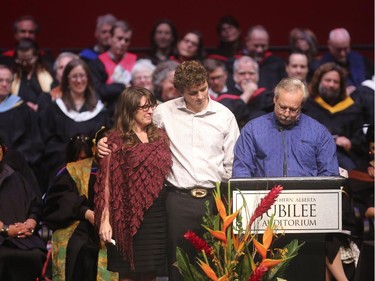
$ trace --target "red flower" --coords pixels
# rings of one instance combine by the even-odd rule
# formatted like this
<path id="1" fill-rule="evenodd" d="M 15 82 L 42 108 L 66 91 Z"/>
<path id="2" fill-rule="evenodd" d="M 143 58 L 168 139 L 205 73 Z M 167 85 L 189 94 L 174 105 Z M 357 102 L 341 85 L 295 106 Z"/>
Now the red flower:
<path id="1" fill-rule="evenodd" d="M 254 270 L 256 271 L 253 271 L 249 279 L 249 281 L 260 281 L 265 273 L 268 269 L 268 268 L 261 265 L 259 266 Z"/>
<path id="2" fill-rule="evenodd" d="M 274 186 L 270 192 L 263 198 L 261 200 L 255 211 L 250 219 L 249 226 L 250 229 L 252 224 L 254 222 L 256 218 L 257 218 L 267 211 L 268 211 L 270 207 L 274 204 L 278 196 L 284 188 L 280 185 L 276 186 Z"/>
<path id="3" fill-rule="evenodd" d="M 188 240 L 194 247 L 197 251 L 201 251 L 203 250 L 206 254 L 211 256 L 211 248 L 204 239 L 201 238 L 191 231 L 187 231 L 184 236 L 184 238 Z"/>

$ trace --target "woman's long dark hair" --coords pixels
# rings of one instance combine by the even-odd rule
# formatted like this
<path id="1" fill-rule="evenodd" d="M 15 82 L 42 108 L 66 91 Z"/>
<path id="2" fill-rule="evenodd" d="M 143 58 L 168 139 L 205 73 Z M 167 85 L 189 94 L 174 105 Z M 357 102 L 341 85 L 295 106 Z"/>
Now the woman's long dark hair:
<path id="1" fill-rule="evenodd" d="M 115 115 L 115 120 L 114 129 L 120 131 L 123 135 L 125 145 L 130 147 L 135 145 L 138 141 L 137 137 L 133 130 L 133 127 L 135 123 L 135 119 L 134 119 L 136 112 L 138 109 L 139 103 L 142 97 L 146 97 L 147 102 L 155 106 L 157 102 L 156 99 L 150 91 L 144 88 L 132 86 L 125 89 L 122 93 L 118 100 Z M 146 128 L 147 135 L 150 142 L 157 140 L 159 136 L 157 128 L 152 121 Z"/>
<path id="2" fill-rule="evenodd" d="M 87 79 L 87 87 L 84 94 L 85 101 L 85 105 L 90 111 L 94 110 L 97 104 L 98 100 L 96 96 L 94 91 L 93 82 L 90 70 L 86 63 L 81 59 L 74 59 L 67 64 L 64 70 L 62 77 L 61 83 L 62 95 L 62 99 L 66 106 L 68 110 L 75 110 L 75 106 L 72 98 L 70 93 L 69 82 L 69 76 L 71 72 L 74 68 L 78 66 L 82 66 L 85 72 Z"/>
<path id="3" fill-rule="evenodd" d="M 153 55 L 157 52 L 158 48 L 158 47 L 155 42 L 154 38 L 155 38 L 156 31 L 159 25 L 163 24 L 167 24 L 170 28 L 172 32 L 173 40 L 170 47 L 170 51 L 172 54 L 172 52 L 176 46 L 178 38 L 178 35 L 177 30 L 175 25 L 171 20 L 167 19 L 164 18 L 157 21 L 153 26 L 151 32 L 150 40 L 151 52 L 149 52 Z"/>

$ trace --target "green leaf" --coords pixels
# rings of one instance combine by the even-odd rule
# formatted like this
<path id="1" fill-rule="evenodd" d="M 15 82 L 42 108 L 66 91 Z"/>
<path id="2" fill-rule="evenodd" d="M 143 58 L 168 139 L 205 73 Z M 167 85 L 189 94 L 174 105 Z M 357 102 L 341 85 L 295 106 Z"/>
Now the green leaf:
<path id="1" fill-rule="evenodd" d="M 206 281 L 207 279 L 191 264 L 190 263 L 188 255 L 179 247 L 177 247 L 176 250 L 176 260 L 178 260 L 174 264 L 179 270 L 183 277 L 185 281 Z"/>
<path id="2" fill-rule="evenodd" d="M 281 277 L 284 276 L 286 270 L 293 258 L 297 256 L 298 252 L 300 249 L 305 243 L 305 242 L 300 243 L 302 244 L 298 244 L 298 240 L 294 238 L 289 244 L 285 246 L 286 252 L 285 256 L 286 260 L 280 264 L 276 266 L 267 272 L 265 280 L 273 281 L 277 281 L 277 277 Z M 280 257 L 274 257 L 277 258 L 282 258 Z"/>

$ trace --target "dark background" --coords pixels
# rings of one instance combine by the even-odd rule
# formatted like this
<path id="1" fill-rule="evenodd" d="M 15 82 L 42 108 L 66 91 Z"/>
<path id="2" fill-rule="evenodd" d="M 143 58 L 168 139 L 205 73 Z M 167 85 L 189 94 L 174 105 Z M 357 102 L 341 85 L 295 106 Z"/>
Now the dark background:
<path id="1" fill-rule="evenodd" d="M 0 13 L 0 29 L 1 33 L 0 48 L 11 48 L 15 45 L 12 30 L 12 23 L 17 17 L 28 14 L 34 16 L 40 24 L 41 30 L 37 37 L 38 42 L 42 48 L 50 48 L 56 56 L 62 49 L 83 48 L 92 45 L 94 41 L 93 35 L 97 16 L 109 13 L 114 14 L 117 18 L 126 20 L 133 26 L 134 32 L 131 48 L 143 48 L 149 46 L 151 27 L 157 19 L 166 17 L 174 21 L 180 34 L 192 28 L 199 29 L 203 35 L 205 47 L 212 48 L 217 45 L 216 25 L 220 17 L 224 15 L 233 15 L 239 20 L 244 35 L 251 25 L 262 24 L 268 29 L 271 39 L 270 45 L 274 47 L 288 45 L 288 35 L 290 30 L 295 27 L 304 27 L 312 29 L 317 36 L 319 44 L 324 49 L 329 31 L 337 27 L 344 27 L 348 29 L 351 35 L 353 48 L 374 59 L 374 0 L 345 1 L 341 0 L 260 0 L 254 1 L 246 0 L 198 0 L 183 1 L 175 0 L 131 0 L 67 0 L 63 1 L 49 0 L 5 0 L 1 2 Z"/>

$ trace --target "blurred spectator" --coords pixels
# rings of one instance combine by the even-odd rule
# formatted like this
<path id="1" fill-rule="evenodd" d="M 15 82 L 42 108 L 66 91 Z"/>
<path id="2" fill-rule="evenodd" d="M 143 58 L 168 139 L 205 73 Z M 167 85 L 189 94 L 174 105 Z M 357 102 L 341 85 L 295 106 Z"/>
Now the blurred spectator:
<path id="1" fill-rule="evenodd" d="M 100 240 L 98 234 L 93 225 L 94 220 L 93 201 L 94 192 L 93 187 L 96 180 L 97 165 L 93 159 L 92 144 L 92 139 L 84 134 L 77 134 L 71 138 L 66 148 L 67 164 L 62 170 L 60 170 L 53 183 L 45 196 L 44 217 L 45 222 L 54 230 L 52 237 L 52 280 L 64 280 L 68 281 L 81 280 L 89 281 L 102 280 L 117 281 L 119 276 L 106 270 L 107 259 L 106 248 L 100 244 Z"/>
<path id="2" fill-rule="evenodd" d="M 133 86 L 142 87 L 147 89 L 153 92 L 153 88 L 152 77 L 154 71 L 156 67 L 152 64 L 151 60 L 147 59 L 139 59 L 135 64 L 131 72 L 132 80 L 131 78 L 131 83 Z"/>
<path id="3" fill-rule="evenodd" d="M 221 95 L 228 92 L 228 88 L 226 84 L 227 83 L 228 75 L 225 65 L 223 61 L 211 58 L 206 58 L 203 62 L 203 66 L 204 66 L 208 73 L 209 94 L 211 98 L 215 99 L 219 97 Z"/>
<path id="4" fill-rule="evenodd" d="M 80 58 L 79 57 L 79 56 L 73 53 L 69 52 L 64 52 L 59 54 L 59 55 L 56 59 L 54 65 L 54 70 L 56 82 L 59 84 L 51 90 L 50 94 L 53 101 L 57 99 L 57 98 L 61 98 L 62 94 L 61 89 L 61 85 L 60 87 L 63 72 L 66 66 L 71 60 Z"/>
<path id="5" fill-rule="evenodd" d="M 42 201 L 37 189 L 33 186 L 17 171 L 13 169 L 3 160 L 4 154 L 6 154 L 4 141 L 0 140 L 0 238 L 0 280 L 16 280 L 35 281 L 41 274 L 44 262 L 46 258 L 46 245 L 38 235 L 37 227 L 42 214 Z"/>
<path id="6" fill-rule="evenodd" d="M 177 46 L 173 53 L 173 55 L 169 58 L 180 63 L 184 61 L 195 60 L 199 60 L 201 61 L 204 57 L 204 52 L 203 41 L 201 32 L 196 30 L 192 30 L 185 33 L 183 37 L 178 41 Z"/>
<path id="7" fill-rule="evenodd" d="M 13 26 L 13 34 L 17 45 L 21 40 L 26 39 L 31 40 L 37 42 L 36 35 L 39 33 L 40 29 L 38 22 L 30 15 L 26 15 L 18 18 L 14 21 Z M 42 58 L 46 62 L 52 65 L 53 61 L 53 57 L 49 50 L 43 49 L 38 49 L 38 56 Z M 11 49 L 4 52 L 3 51 L 3 55 L 5 59 L 4 63 L 8 64 L 8 65 L 12 63 L 12 59 L 15 55 L 15 49 Z"/>
<path id="8" fill-rule="evenodd" d="M 309 70 L 308 63 L 308 59 L 306 54 L 301 52 L 295 51 L 290 54 L 289 54 L 285 69 L 288 77 L 292 78 L 296 78 L 302 81 L 306 84 L 306 80 Z"/>
<path id="9" fill-rule="evenodd" d="M 113 25 L 117 20 L 116 17 L 111 14 L 105 14 L 107 15 L 102 15 L 98 17 L 96 23 L 96 27 L 94 35 L 96 39 L 96 43 L 94 46 L 85 49 L 80 52 L 79 56 L 83 59 L 87 61 L 95 59 L 101 54 L 108 50 L 110 46 L 109 40 L 111 39 L 110 32 Z"/>
<path id="10" fill-rule="evenodd" d="M 329 36 L 327 43 L 329 52 L 325 53 L 322 58 L 321 63 L 322 64 L 329 62 L 334 62 L 346 70 L 348 75 L 346 79 L 347 93 L 350 94 L 354 91 L 356 87 L 360 86 L 363 81 L 367 79 L 371 79 L 374 74 L 374 67 L 372 63 L 366 58 L 360 54 L 351 50 L 351 38 L 349 32 L 344 28 L 337 28 L 330 31 Z"/>
<path id="11" fill-rule="evenodd" d="M 304 28 L 295 28 L 290 31 L 289 36 L 289 43 L 291 52 L 301 52 L 307 55 L 308 61 L 308 70 L 309 70 L 306 81 L 310 82 L 314 71 L 318 66 L 321 57 L 318 53 L 318 42 L 316 37 L 314 33 L 310 29 Z"/>
<path id="12" fill-rule="evenodd" d="M 361 83 L 361 86 L 357 87 L 357 89 L 351 94 L 351 98 L 357 103 L 361 106 L 362 111 L 364 120 L 364 125 L 374 125 L 374 106 L 375 84 L 375 76 L 373 76 L 372 79 L 366 80 Z"/>
<path id="13" fill-rule="evenodd" d="M 131 77 L 131 71 L 137 60 L 137 55 L 128 52 L 133 32 L 132 29 L 128 23 L 124 21 L 117 21 L 112 27 L 111 31 L 110 46 L 109 50 L 98 56 L 98 58 L 90 61 L 90 67 L 92 71 L 94 84 L 95 89 L 100 98 L 107 106 L 110 116 L 113 116 L 116 102 L 121 93 L 125 88 L 125 87 L 130 85 Z"/>
<path id="14" fill-rule="evenodd" d="M 43 150 L 43 145 L 38 124 L 38 117 L 36 113 L 26 105 L 26 103 L 19 97 L 11 94 L 11 87 L 13 79 L 13 73 L 8 66 L 0 65 L 0 136 L 7 144 L 11 151 L 17 151 L 23 154 L 27 162 L 32 168 L 34 172 L 36 172 L 42 156 Z"/>
<path id="15" fill-rule="evenodd" d="M 260 25 L 256 25 L 249 28 L 245 41 L 245 48 L 242 54 L 251 56 L 259 65 L 259 79 L 258 83 L 259 87 L 263 87 L 269 90 L 273 90 L 273 89 L 280 80 L 285 77 L 285 64 L 283 60 L 273 54 L 268 50 L 270 41 L 268 32 L 264 27 Z"/>
<path id="16" fill-rule="evenodd" d="M 65 147 L 66 163 L 68 163 L 73 162 L 85 159 L 93 156 L 92 138 L 85 134 L 79 133 L 73 136 L 72 136 L 67 144 L 66 149 Z"/>
<path id="17" fill-rule="evenodd" d="M 209 55 L 209 58 L 217 59 L 222 61 L 226 63 L 226 68 L 230 76 L 231 76 L 233 72 L 232 68 L 234 60 L 240 56 L 243 48 L 241 37 L 241 30 L 240 25 L 236 18 L 232 16 L 229 15 L 221 17 L 217 25 L 217 34 L 219 38 L 219 44 L 212 54 Z"/>
<path id="18" fill-rule="evenodd" d="M 50 67 L 44 62 L 38 54 L 39 53 L 39 49 L 36 43 L 29 39 L 21 39 L 17 46 L 14 59 L 15 65 L 14 64 L 15 74 L 12 86 L 12 94 L 20 96 L 27 104 L 31 108 L 35 111 L 40 111 L 46 107 L 50 101 L 49 92 L 50 94 L 52 84 L 54 80 L 52 76 Z"/>
<path id="19" fill-rule="evenodd" d="M 41 118 L 41 129 L 43 140 L 45 144 L 45 150 L 43 164 L 43 168 L 41 172 L 40 178 L 42 185 L 46 188 L 48 184 L 54 177 L 58 169 L 66 163 L 66 159 L 64 153 L 64 149 L 70 138 L 79 133 L 93 135 L 102 126 L 110 127 L 110 123 L 108 113 L 103 104 L 97 97 L 94 91 L 91 74 L 87 65 L 82 59 L 77 59 L 69 62 L 63 73 L 61 84 L 62 93 L 62 97 L 58 99 L 46 109 Z"/>
<path id="20" fill-rule="evenodd" d="M 153 27 L 151 33 L 151 50 L 148 56 L 149 57 L 155 66 L 160 62 L 168 60 L 176 46 L 178 38 L 177 30 L 174 24 L 171 20 L 167 19 L 161 19 L 156 22 Z"/>
<path id="21" fill-rule="evenodd" d="M 158 102 L 164 102 L 181 96 L 174 86 L 173 81 L 175 70 L 180 63 L 173 61 L 166 61 L 164 62 L 160 62 L 157 66 L 153 74 L 153 78 L 154 96 L 157 98 Z"/>
<path id="22" fill-rule="evenodd" d="M 233 67 L 233 79 L 235 83 L 235 87 L 229 87 L 229 94 L 239 95 L 240 99 L 246 106 L 246 111 L 238 101 L 237 104 L 238 108 L 234 110 L 238 122 L 240 127 L 246 124 L 250 120 L 260 116 L 273 110 L 273 92 L 266 89 L 266 88 L 258 86 L 259 76 L 259 68 L 257 62 L 252 58 L 247 56 L 243 56 L 235 60 Z"/>
<path id="23" fill-rule="evenodd" d="M 346 81 L 345 70 L 334 63 L 326 63 L 318 68 L 315 72 L 310 85 L 310 96 L 305 105 L 305 113 L 325 125 L 335 139 L 337 147 L 337 154 L 340 167 L 347 170 L 351 170 L 357 167 L 361 166 L 367 155 L 365 136 L 362 129 L 363 125 L 363 120 L 360 105 L 354 102 L 352 98 L 346 95 L 345 82 Z"/>

